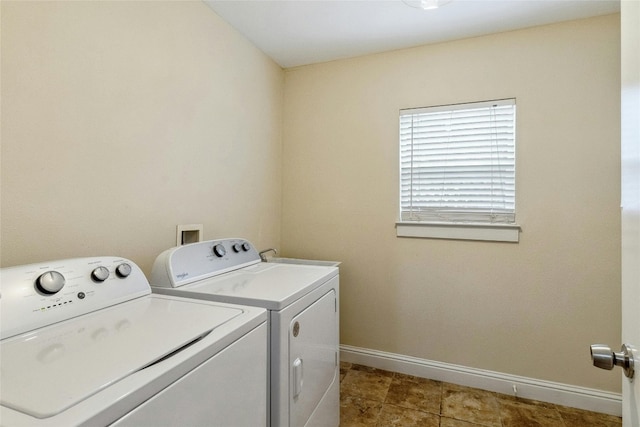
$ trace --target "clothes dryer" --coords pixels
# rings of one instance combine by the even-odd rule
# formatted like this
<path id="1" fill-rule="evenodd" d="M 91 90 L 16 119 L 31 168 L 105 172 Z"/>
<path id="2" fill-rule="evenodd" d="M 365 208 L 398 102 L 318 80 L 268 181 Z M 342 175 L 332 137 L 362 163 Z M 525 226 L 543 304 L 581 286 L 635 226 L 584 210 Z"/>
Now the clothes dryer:
<path id="1" fill-rule="evenodd" d="M 151 279 L 153 291 L 162 294 L 267 308 L 269 314 L 270 418 L 272 426 L 339 426 L 339 279 L 338 268 L 334 266 L 319 266 L 261 262 L 260 256 L 253 245 L 245 239 L 221 239 L 190 244 L 170 249 L 158 255 L 152 270 Z"/>
<path id="2" fill-rule="evenodd" d="M 265 309 L 153 294 L 143 273 L 133 261 L 117 257 L 94 257 L 69 259 L 0 269 L 0 373 L 1 377 L 0 422 L 1 426 L 182 426 L 191 425 L 244 426 L 267 425 L 267 314 Z"/>

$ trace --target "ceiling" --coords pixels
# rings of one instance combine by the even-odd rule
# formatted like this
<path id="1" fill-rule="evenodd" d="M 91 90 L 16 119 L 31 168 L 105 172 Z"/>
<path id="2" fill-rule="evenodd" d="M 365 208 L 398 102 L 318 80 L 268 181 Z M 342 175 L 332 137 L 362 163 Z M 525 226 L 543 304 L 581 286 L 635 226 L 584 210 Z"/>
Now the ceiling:
<path id="1" fill-rule="evenodd" d="M 620 0 L 455 0 L 435 10 L 423 10 L 409 6 L 400 0 L 202 0 L 212 9 L 282 67 L 286 68 L 416 46 L 507 31 L 534 26 L 620 12 Z"/>

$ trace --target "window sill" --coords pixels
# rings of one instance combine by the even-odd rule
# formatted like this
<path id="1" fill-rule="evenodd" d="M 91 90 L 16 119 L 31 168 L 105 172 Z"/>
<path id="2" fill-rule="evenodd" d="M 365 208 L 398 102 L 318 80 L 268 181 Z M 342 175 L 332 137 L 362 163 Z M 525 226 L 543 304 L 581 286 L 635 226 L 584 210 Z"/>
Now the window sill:
<path id="1" fill-rule="evenodd" d="M 469 240 L 503 242 L 510 242 L 515 243 L 519 242 L 519 234 L 521 229 L 519 225 L 466 223 L 408 222 L 396 222 L 397 237 L 431 238 L 437 239 Z"/>

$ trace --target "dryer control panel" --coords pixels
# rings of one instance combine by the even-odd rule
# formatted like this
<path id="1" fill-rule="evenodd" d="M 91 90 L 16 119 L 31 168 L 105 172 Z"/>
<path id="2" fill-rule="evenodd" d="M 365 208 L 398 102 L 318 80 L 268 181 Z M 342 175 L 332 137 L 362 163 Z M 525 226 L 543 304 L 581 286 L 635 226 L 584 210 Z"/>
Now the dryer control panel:
<path id="1" fill-rule="evenodd" d="M 231 238 L 206 241 L 176 247 L 166 250 L 157 257 L 152 268 L 151 280 L 152 286 L 165 287 L 179 287 L 198 280 L 215 276 L 247 266 L 262 262 L 259 253 L 251 243 L 245 239 Z"/>
<path id="2" fill-rule="evenodd" d="M 118 257 L 97 257 L 68 259 L 0 269 L 0 337 L 3 339 L 107 307 L 151 293 L 149 284 L 144 274 L 138 266 L 130 260 Z"/>

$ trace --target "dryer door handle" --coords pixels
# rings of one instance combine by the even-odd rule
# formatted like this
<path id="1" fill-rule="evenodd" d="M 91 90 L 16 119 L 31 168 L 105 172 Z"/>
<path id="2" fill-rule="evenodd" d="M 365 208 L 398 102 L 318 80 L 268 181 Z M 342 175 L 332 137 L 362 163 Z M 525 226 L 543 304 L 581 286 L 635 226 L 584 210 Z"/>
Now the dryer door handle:
<path id="1" fill-rule="evenodd" d="M 297 399 L 302 390 L 303 382 L 303 362 L 301 358 L 296 358 L 293 363 L 293 399 Z"/>

